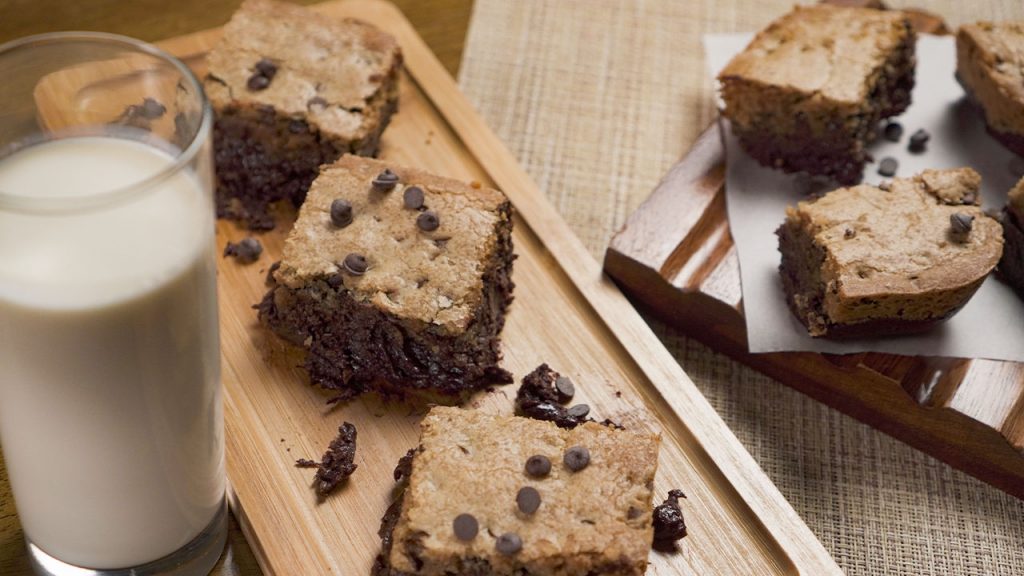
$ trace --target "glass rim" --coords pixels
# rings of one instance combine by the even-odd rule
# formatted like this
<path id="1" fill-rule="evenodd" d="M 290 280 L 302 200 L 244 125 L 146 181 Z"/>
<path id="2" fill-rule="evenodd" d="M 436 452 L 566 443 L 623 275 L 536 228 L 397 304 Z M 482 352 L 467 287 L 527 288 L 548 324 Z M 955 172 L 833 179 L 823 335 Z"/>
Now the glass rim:
<path id="1" fill-rule="evenodd" d="M 0 58 L 15 50 L 37 45 L 79 42 L 91 42 L 123 46 L 148 55 L 171 64 L 193 88 L 201 109 L 199 126 L 187 145 L 177 149 L 172 163 L 152 175 L 127 185 L 104 190 L 85 196 L 56 196 L 36 197 L 12 194 L 0 188 L 0 210 L 40 213 L 65 213 L 88 210 L 108 205 L 147 189 L 179 173 L 192 162 L 208 138 L 212 125 L 212 109 L 201 83 L 191 69 L 177 57 L 151 43 L 123 35 L 103 32 L 83 31 L 61 31 L 26 36 L 0 44 Z"/>

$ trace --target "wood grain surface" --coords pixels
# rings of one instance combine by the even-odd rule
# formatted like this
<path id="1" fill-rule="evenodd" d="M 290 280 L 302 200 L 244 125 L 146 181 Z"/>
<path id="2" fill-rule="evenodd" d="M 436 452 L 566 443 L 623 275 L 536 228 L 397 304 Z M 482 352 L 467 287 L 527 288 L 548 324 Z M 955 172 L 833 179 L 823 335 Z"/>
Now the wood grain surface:
<path id="1" fill-rule="evenodd" d="M 662 432 L 663 444 L 655 490 L 661 497 L 672 487 L 682 487 L 690 497 L 684 504 L 691 534 L 678 554 L 651 554 L 651 574 L 840 574 L 838 567 L 758 467 L 624 297 L 605 276 L 554 209 L 474 111 L 422 39 L 392 5 L 374 0 L 352 0 L 317 6 L 329 16 L 357 15 L 393 33 L 403 48 L 408 70 L 401 83 L 401 109 L 382 141 L 383 158 L 505 189 L 516 208 L 516 297 L 503 336 L 506 367 L 520 377 L 544 360 L 573 378 L 595 415 Z M 324 403 L 328 396 L 307 385 L 297 352 L 259 326 L 250 306 L 261 297 L 266 266 L 279 256 L 287 226 L 261 236 L 266 251 L 260 264 L 246 266 L 222 259 L 219 272 L 228 464 L 233 509 L 263 571 L 269 574 L 366 574 L 379 546 L 375 528 L 390 496 L 391 470 L 400 455 L 415 444 L 421 412 L 365 399 L 332 409 Z M 359 469 L 347 486 L 320 504 L 311 489 L 309 471 L 294 468 L 294 459 L 319 455 L 343 419 L 357 424 L 360 434 Z M 217 38 L 216 30 L 165 41 L 162 46 L 201 69 L 202 55 Z M 472 409 L 509 413 L 514 387 L 475 397 Z M 248 234 L 229 222 L 218 224 L 218 245 Z M 68 77 L 68 94 L 81 88 L 78 74 Z"/>
<path id="2" fill-rule="evenodd" d="M 1024 498 L 1024 363 L 897 356 L 877 353 L 862 353 L 843 356 L 811 353 L 748 354 L 739 267 L 725 208 L 725 154 L 717 122 L 707 129 L 611 241 L 605 257 L 605 269 L 638 302 L 693 337 L 813 397 L 902 440 L 1019 498 Z"/>

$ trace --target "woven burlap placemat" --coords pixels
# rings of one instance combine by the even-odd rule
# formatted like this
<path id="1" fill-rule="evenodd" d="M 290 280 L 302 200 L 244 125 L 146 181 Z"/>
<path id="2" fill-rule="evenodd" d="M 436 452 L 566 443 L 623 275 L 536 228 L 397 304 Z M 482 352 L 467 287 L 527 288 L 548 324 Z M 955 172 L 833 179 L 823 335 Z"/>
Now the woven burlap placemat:
<path id="1" fill-rule="evenodd" d="M 596 258 L 601 258 L 610 237 L 713 118 L 712 83 L 704 67 L 701 37 L 706 32 L 754 31 L 793 6 L 792 0 L 477 0 L 460 71 L 460 85 Z M 886 574 L 955 575 L 1024 575 L 1024 503 L 714 352 L 649 317 L 656 332 L 790 502 L 850 576 Z M 953 25 L 976 19 L 1024 19 L 1024 1 L 968 2 L 945 0 L 927 3 L 913 3 L 941 14 Z"/>

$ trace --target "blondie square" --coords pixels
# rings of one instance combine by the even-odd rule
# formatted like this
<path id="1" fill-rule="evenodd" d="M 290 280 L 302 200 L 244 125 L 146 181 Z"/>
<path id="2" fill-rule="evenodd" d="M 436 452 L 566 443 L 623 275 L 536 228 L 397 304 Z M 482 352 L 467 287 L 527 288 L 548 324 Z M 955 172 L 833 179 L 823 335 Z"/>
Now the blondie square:
<path id="1" fill-rule="evenodd" d="M 396 396 L 416 395 L 434 403 L 460 402 L 474 390 L 512 379 L 500 366 L 500 336 L 507 307 L 512 298 L 512 207 L 503 192 L 372 159 L 348 155 L 321 169 L 286 241 L 282 260 L 272 275 L 274 285 L 259 306 L 261 320 L 281 336 L 308 349 L 306 365 L 313 383 L 339 392 L 341 398 L 369 391 Z"/>
<path id="2" fill-rule="evenodd" d="M 960 27 L 957 34 L 957 78 L 970 96 L 981 108 L 990 134 L 1015 153 L 1024 156 L 1024 22 L 979 22 Z"/>
<path id="3" fill-rule="evenodd" d="M 660 440 L 656 434 L 620 430 L 589 422 L 567 431 L 552 423 L 512 416 L 492 416 L 473 410 L 434 408 L 423 421 L 420 446 L 396 473 L 408 484 L 384 520 L 381 533 L 384 547 L 375 572 L 378 576 L 442 576 L 452 574 L 464 576 L 496 576 L 643 575 L 653 539 L 651 502 Z"/>
<path id="4" fill-rule="evenodd" d="M 901 12 L 820 4 L 797 7 L 762 30 L 742 52 L 734 57 L 718 77 L 725 106 L 723 112 L 744 150 L 761 164 L 788 172 L 805 172 L 829 177 L 845 185 L 859 182 L 868 155 L 864 146 L 874 138 L 879 120 L 901 113 L 909 105 L 914 84 L 915 34 L 907 17 Z"/>
<path id="5" fill-rule="evenodd" d="M 381 134 L 397 107 L 401 52 L 393 37 L 370 25 L 354 19 L 332 19 L 297 5 L 269 0 L 246 0 L 225 27 L 220 41 L 210 53 L 204 87 L 216 114 L 214 130 L 218 216 L 240 220 L 254 230 L 274 227 L 269 205 L 285 199 L 299 206 L 320 165 L 334 161 L 343 154 L 376 155 Z"/>

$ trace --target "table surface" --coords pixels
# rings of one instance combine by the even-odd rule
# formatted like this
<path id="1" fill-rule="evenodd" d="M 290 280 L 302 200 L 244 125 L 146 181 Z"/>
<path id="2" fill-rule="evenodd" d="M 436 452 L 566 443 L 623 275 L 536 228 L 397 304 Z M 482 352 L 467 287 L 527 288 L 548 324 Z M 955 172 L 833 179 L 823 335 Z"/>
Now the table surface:
<path id="1" fill-rule="evenodd" d="M 0 19 L 0 43 L 31 34 L 65 30 L 90 30 L 117 33 L 149 41 L 154 41 L 221 25 L 226 22 L 241 0 L 179 0 L 169 3 L 162 0 L 135 0 L 129 3 L 118 0 L 79 0 L 75 2 L 60 0 L 5 0 L 4 17 Z M 461 59 L 465 37 L 472 9 L 472 0 L 390 0 L 401 9 L 450 73 L 456 74 Z M 0 574 L 7 576 L 27 576 L 31 574 L 25 553 L 22 533 L 18 522 L 3 460 L 0 453 Z M 236 522 L 232 517 L 228 547 L 212 574 L 216 576 L 261 574 L 258 565 Z M 308 0 L 297 0 L 304 4 L 314 3 Z"/>

